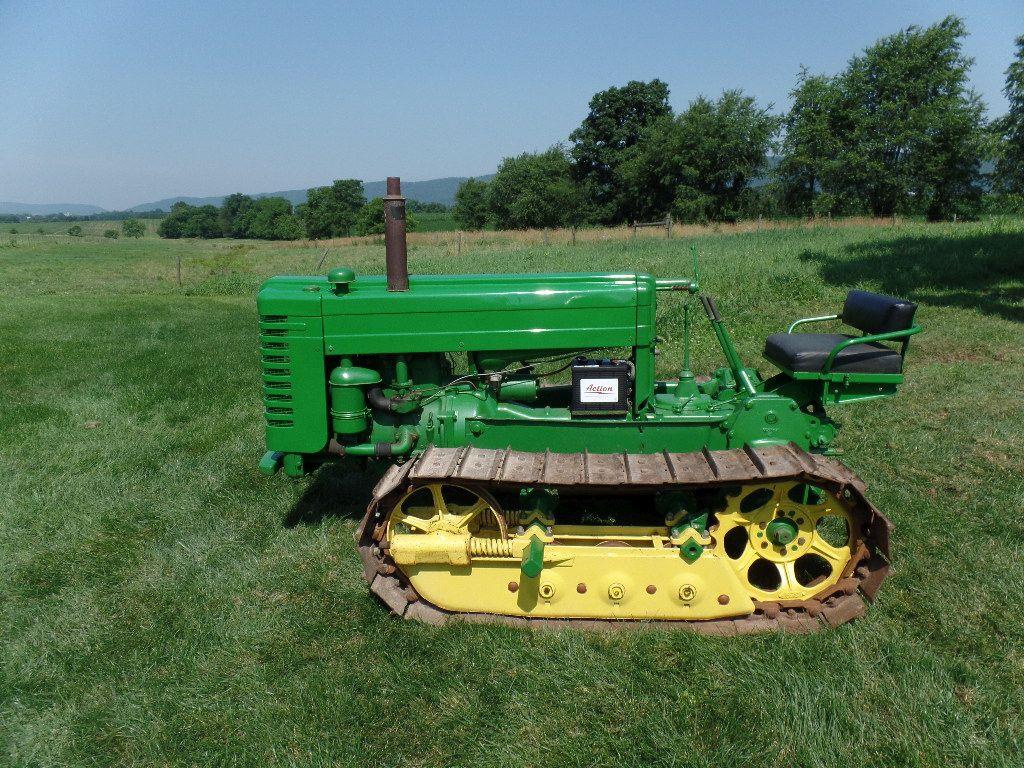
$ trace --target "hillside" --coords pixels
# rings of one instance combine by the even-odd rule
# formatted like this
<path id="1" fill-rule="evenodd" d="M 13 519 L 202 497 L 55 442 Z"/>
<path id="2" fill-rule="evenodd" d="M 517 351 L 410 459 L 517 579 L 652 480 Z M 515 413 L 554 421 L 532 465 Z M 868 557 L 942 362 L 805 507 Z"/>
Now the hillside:
<path id="1" fill-rule="evenodd" d="M 456 192 L 459 186 L 467 177 L 447 177 L 431 180 L 403 182 L 403 192 L 407 198 L 413 199 L 426 203 L 441 203 L 449 206 L 454 205 Z M 203 205 L 221 206 L 225 195 L 207 197 L 194 197 L 180 196 L 167 198 L 135 206 L 128 210 L 139 212 L 157 210 L 169 210 L 174 203 L 182 201 L 194 206 Z M 252 197 L 284 197 L 295 205 L 305 202 L 308 189 L 294 189 L 274 192 L 253 193 Z M 363 183 L 367 199 L 385 195 L 386 182 L 382 180 Z M 490 179 L 492 174 L 476 177 L 483 179 Z"/>

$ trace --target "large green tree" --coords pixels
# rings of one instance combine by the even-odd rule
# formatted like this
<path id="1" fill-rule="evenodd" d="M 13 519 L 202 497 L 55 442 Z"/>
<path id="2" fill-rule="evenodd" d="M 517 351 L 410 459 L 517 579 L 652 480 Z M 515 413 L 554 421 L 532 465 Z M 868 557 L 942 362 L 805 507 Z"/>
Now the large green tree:
<path id="1" fill-rule="evenodd" d="M 356 179 L 334 180 L 330 187 L 319 187 L 308 190 L 307 202 L 298 206 L 297 215 L 302 219 L 308 237 L 316 239 L 346 236 L 350 235 L 359 212 L 366 202 L 362 182 Z"/>
<path id="2" fill-rule="evenodd" d="M 525 153 L 516 157 L 505 158 L 489 184 L 488 205 L 491 215 L 499 229 L 517 229 L 559 227 L 578 223 L 581 215 L 581 202 L 579 190 L 572 181 L 570 163 L 562 147 L 557 145 L 544 152 L 538 153 Z"/>
<path id="3" fill-rule="evenodd" d="M 784 135 L 776 174 L 780 182 L 783 205 L 788 212 L 803 214 L 817 212 L 817 202 L 822 189 L 828 186 L 835 171 L 835 159 L 840 147 L 838 118 L 841 94 L 834 78 L 821 75 L 812 75 L 804 68 L 799 74 L 797 84 L 790 93 L 793 103 L 783 122 Z M 830 212 L 837 207 L 830 195 L 824 212 Z"/>
<path id="4" fill-rule="evenodd" d="M 633 157 L 624 164 L 618 175 L 620 187 L 640 216 L 647 219 L 663 216 L 668 212 L 685 221 L 732 220 L 740 214 L 750 194 L 750 182 L 764 173 L 768 155 L 781 120 L 738 90 L 728 90 L 716 101 L 700 96 L 675 118 L 664 117 L 646 129 Z"/>
<path id="5" fill-rule="evenodd" d="M 265 197 L 253 201 L 252 205 L 247 209 L 241 220 L 242 230 L 248 238 L 272 240 L 289 240 L 298 239 L 303 236 L 302 221 L 293 215 L 291 202 L 281 197 Z"/>
<path id="6" fill-rule="evenodd" d="M 460 184 L 455 196 L 456 202 L 453 211 L 454 218 L 462 229 L 471 231 L 483 229 L 487 222 L 488 214 L 488 183 L 474 178 L 470 178 Z"/>
<path id="7" fill-rule="evenodd" d="M 245 238 L 244 223 L 245 215 L 252 206 L 254 201 L 250 196 L 240 193 L 233 193 L 224 198 L 220 211 L 220 218 L 225 237 Z"/>
<path id="8" fill-rule="evenodd" d="M 999 140 L 995 178 L 997 189 L 1002 192 L 1020 195 L 1024 195 L 1024 34 L 1016 38 L 1016 54 L 1006 73 L 1004 92 L 1009 102 L 1009 112 L 996 123 L 997 133 Z"/>
<path id="9" fill-rule="evenodd" d="M 590 214 L 602 223 L 612 224 L 636 219 L 640 212 L 634 208 L 632 198 L 624 195 L 617 178 L 621 166 L 631 158 L 644 130 L 657 121 L 673 113 L 668 101 L 669 88 L 663 81 L 655 79 L 648 82 L 632 81 L 622 87 L 613 87 L 595 94 L 590 101 L 588 115 L 570 137 L 574 179 L 581 185 Z"/>
<path id="10" fill-rule="evenodd" d="M 858 198 L 874 215 L 889 215 L 900 210 L 925 213 L 931 219 L 946 218 L 957 212 L 968 212 L 980 196 L 979 171 L 985 143 L 982 102 L 968 86 L 968 74 L 972 61 L 961 50 L 967 32 L 961 19 L 951 16 L 927 28 L 913 26 L 879 41 L 852 59 L 838 80 L 841 96 L 838 119 L 843 125 L 834 191 Z"/>
<path id="11" fill-rule="evenodd" d="M 171 206 L 171 211 L 161 222 L 158 229 L 158 234 L 165 238 L 218 238 L 223 236 L 223 230 L 219 218 L 219 211 L 215 206 L 209 205 L 195 207 L 183 202 L 177 202 Z"/>

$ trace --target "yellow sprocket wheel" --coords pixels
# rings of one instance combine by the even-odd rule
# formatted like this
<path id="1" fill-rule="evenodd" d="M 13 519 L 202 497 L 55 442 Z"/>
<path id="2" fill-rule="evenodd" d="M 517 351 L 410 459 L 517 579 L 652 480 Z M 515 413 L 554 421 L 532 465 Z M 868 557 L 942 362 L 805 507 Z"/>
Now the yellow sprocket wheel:
<path id="1" fill-rule="evenodd" d="M 765 602 L 787 600 L 807 600 L 835 584 L 845 576 L 859 544 L 859 534 L 848 505 L 829 491 L 798 482 L 786 482 L 775 484 L 751 485 L 728 497 L 725 510 L 717 513 L 717 526 L 712 529 L 713 551 L 728 561 L 753 599 Z"/>
<path id="2" fill-rule="evenodd" d="M 387 528 L 388 541 L 395 534 L 421 533 L 426 534 L 441 532 L 459 535 L 468 535 L 504 539 L 508 536 L 506 520 L 496 500 L 485 491 L 467 486 L 441 482 L 433 482 L 413 488 L 398 501 L 388 519 Z"/>

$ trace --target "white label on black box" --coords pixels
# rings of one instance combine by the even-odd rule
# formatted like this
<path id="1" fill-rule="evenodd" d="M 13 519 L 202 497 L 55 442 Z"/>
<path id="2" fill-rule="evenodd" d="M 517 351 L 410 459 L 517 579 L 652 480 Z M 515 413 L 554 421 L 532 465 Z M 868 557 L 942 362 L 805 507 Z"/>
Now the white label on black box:
<path id="1" fill-rule="evenodd" d="M 619 399 L 619 381 L 615 378 L 584 378 L 579 380 L 579 402 L 584 403 L 616 403 Z"/>

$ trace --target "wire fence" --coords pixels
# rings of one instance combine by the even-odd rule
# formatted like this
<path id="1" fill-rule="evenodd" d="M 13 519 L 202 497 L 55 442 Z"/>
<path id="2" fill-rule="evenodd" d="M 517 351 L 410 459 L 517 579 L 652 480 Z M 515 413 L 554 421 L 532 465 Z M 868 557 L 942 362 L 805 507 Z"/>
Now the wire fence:
<path id="1" fill-rule="evenodd" d="M 505 230 L 409 232 L 407 238 L 410 245 L 449 245 L 458 256 L 466 248 L 478 245 L 575 245 L 584 243 L 650 239 L 667 239 L 715 234 L 742 233 L 783 230 L 805 230 L 823 227 L 849 227 L 866 226 L 889 227 L 898 225 L 905 220 L 901 217 L 864 217 L 800 219 L 760 219 L 734 222 L 703 224 L 681 224 L 668 218 L 654 222 L 640 222 L 611 227 L 581 227 Z M 280 241 L 275 245 L 296 248 L 353 246 L 378 244 L 383 242 L 383 235 L 312 240 Z"/>

